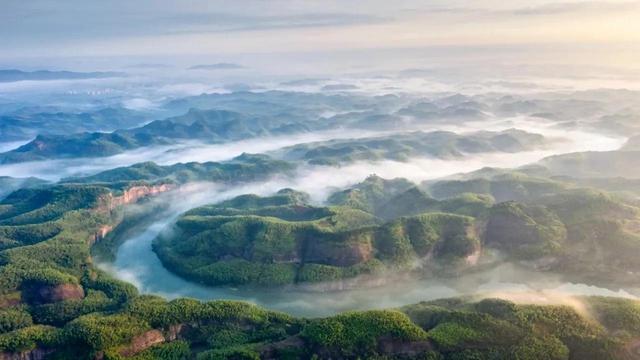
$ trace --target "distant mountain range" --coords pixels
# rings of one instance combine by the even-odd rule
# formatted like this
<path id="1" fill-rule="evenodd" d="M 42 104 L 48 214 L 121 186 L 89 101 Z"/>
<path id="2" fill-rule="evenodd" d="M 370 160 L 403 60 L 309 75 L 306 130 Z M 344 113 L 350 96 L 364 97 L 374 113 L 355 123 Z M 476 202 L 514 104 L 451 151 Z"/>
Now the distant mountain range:
<path id="1" fill-rule="evenodd" d="M 205 64 L 195 65 L 188 68 L 190 70 L 225 70 L 238 69 L 242 69 L 245 67 L 243 66 L 238 64 L 232 63 L 217 63 L 213 64 Z"/>
<path id="2" fill-rule="evenodd" d="M 119 72 L 82 72 L 60 71 L 39 70 L 30 72 L 14 69 L 6 69 L 4 70 L 0 70 L 0 82 L 11 82 L 29 80 L 54 80 L 77 79 L 109 78 L 114 77 L 123 77 L 127 74 Z"/>
<path id="3" fill-rule="evenodd" d="M 31 139 L 38 135 L 65 135 L 89 131 L 112 131 L 118 129 L 124 129 L 137 126 L 151 119 L 148 114 L 119 107 L 109 107 L 93 111 L 81 112 L 64 112 L 53 109 L 40 112 L 18 111 L 5 115 L 0 115 L 0 140 L 5 141 L 18 141 Z"/>
<path id="4" fill-rule="evenodd" d="M 465 154 L 471 154 L 495 152 L 502 152 L 513 153 L 538 148 L 548 143 L 544 136 L 515 129 L 509 129 L 501 132 L 484 131 L 462 135 L 444 131 L 423 132 L 419 131 L 356 139 L 337 139 L 320 142 L 301 144 L 281 149 L 276 151 L 277 155 L 287 160 L 302 160 L 312 164 L 331 165 L 366 160 L 384 160 L 407 161 L 411 158 L 429 156 L 443 159 L 461 157 Z"/>

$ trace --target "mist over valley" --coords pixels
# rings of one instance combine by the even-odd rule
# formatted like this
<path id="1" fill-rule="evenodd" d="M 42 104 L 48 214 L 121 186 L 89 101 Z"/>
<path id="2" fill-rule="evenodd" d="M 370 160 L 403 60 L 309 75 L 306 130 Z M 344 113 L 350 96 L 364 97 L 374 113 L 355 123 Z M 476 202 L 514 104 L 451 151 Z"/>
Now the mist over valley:
<path id="1" fill-rule="evenodd" d="M 93 2 L 71 0 L 62 2 L 6 0 L 0 12 L 0 335 L 0 360 L 255 360 L 259 359 L 530 360 L 640 360 L 640 16 L 638 1 L 414 1 L 195 1 L 156 0 Z"/>

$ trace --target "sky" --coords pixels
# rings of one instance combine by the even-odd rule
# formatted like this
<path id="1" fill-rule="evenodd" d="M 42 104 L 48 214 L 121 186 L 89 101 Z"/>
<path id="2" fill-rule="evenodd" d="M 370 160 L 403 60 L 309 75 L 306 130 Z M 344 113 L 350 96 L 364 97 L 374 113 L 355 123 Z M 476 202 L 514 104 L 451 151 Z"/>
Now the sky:
<path id="1" fill-rule="evenodd" d="M 555 1 L 533 0 L 421 0 L 322 0 L 246 0 L 242 1 L 194 0 L 117 0 L 103 1 L 3 0 L 0 15 L 0 64 L 40 66 L 48 60 L 53 64 L 73 64 L 72 59 L 94 59 L 87 63 L 107 65 L 113 63 L 104 59 L 128 59 L 132 61 L 191 62 L 202 59 L 221 61 L 244 61 L 276 54 L 316 57 L 323 55 L 335 56 L 334 61 L 344 61 L 344 57 L 370 59 L 369 53 L 377 53 L 390 58 L 405 53 L 450 57 L 482 56 L 503 61 L 551 61 L 634 68 L 640 63 L 640 0 L 565 0 Z"/>

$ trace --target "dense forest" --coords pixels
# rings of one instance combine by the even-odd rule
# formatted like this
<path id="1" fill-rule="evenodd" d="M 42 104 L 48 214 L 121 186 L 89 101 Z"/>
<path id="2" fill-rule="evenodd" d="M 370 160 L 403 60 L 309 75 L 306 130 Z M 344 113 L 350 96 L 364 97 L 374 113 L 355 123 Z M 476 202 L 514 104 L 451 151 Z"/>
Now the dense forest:
<path id="1" fill-rule="evenodd" d="M 640 247 L 640 188 L 637 137 L 626 136 L 639 129 L 625 112 L 633 110 L 637 99 L 625 91 L 586 91 L 559 95 L 437 94 L 431 98 L 405 93 L 382 95 L 332 93 L 340 84 L 308 80 L 302 84 L 322 84 L 324 91 L 238 91 L 166 98 L 151 109 L 128 110 L 108 102 L 73 111 L 59 104 L 44 108 L 28 102 L 1 104 L 0 135 L 22 141 L 0 154 L 0 228 L 0 359 L 522 359 L 637 359 L 640 334 L 640 301 L 635 297 Z M 504 268 L 511 264 L 531 275 L 546 275 L 569 288 L 578 286 L 583 293 L 571 293 L 522 281 L 510 285 L 526 289 L 513 292 L 469 283 L 470 276 Z M 254 293 L 301 303 L 300 294 L 320 300 L 304 305 L 328 308 L 321 314 L 275 310 Z M 432 295 L 418 280 L 453 284 L 453 279 L 467 279 Z M 149 242 L 132 250 L 134 267 L 124 267 L 120 251 L 142 240 Z M 161 285 L 165 282 L 202 291 L 195 299 Z M 348 291 L 362 291 L 341 311 L 339 294 L 354 295 Z M 393 283 L 406 283 L 404 290 L 421 296 L 394 293 Z M 387 290 L 393 305 L 376 296 Z M 610 126 L 612 116 L 621 126 Z"/>
<path id="2" fill-rule="evenodd" d="M 309 319 L 294 317 L 241 302 L 227 301 L 165 300 L 160 297 L 139 294 L 136 288 L 99 270 L 92 261 L 91 247 L 109 240 L 106 229 L 127 224 L 123 206 L 129 201 L 144 202 L 155 187 L 173 183 L 168 173 L 185 171 L 172 167 L 151 178 L 159 182 L 72 183 L 16 190 L 0 203 L 2 304 L 0 345 L 6 358 L 15 355 L 65 359 L 72 358 L 197 359 L 243 358 L 408 358 L 457 359 L 490 358 L 546 359 L 623 358 L 635 351 L 635 340 L 640 334 L 640 302 L 605 297 L 579 297 L 560 305 L 521 305 L 501 299 L 460 298 L 432 301 L 395 309 L 349 312 L 326 318 Z M 162 234 L 154 246 L 164 263 L 179 274 L 209 284 L 242 284 L 277 285 L 296 282 L 313 282 L 397 272 L 415 273 L 430 268 L 430 274 L 467 271 L 494 249 L 517 261 L 549 259 L 544 266 L 595 281 L 613 273 L 624 283 L 624 272 L 634 266 L 635 224 L 638 214 L 636 206 L 606 192 L 517 172 L 499 173 L 481 180 L 456 180 L 417 185 L 403 179 L 387 180 L 374 176 L 348 189 L 330 195 L 327 206 L 312 206 L 307 194 L 286 188 L 271 196 L 242 195 L 226 201 L 189 210 L 176 223 L 177 230 Z M 468 260 L 477 251 L 483 254 L 478 262 Z M 232 165 L 215 171 L 240 171 Z M 149 189 L 133 197 L 131 189 Z M 117 170 L 130 181 L 127 169 Z M 242 167 L 250 175 L 254 167 Z"/>

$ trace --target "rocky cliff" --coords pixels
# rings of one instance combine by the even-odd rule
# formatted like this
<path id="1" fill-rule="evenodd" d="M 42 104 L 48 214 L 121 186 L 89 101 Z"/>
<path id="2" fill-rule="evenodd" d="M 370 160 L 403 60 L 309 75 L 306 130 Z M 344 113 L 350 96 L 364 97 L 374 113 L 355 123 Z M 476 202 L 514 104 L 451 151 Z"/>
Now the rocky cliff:
<path id="1" fill-rule="evenodd" d="M 122 195 L 117 196 L 113 196 L 113 194 L 109 194 L 106 198 L 103 199 L 103 205 L 102 210 L 112 210 L 120 206 L 134 203 L 145 197 L 165 192 L 174 189 L 176 185 L 170 184 L 161 184 L 159 185 L 143 185 L 131 187 L 123 191 Z"/>
<path id="2" fill-rule="evenodd" d="M 136 203 L 143 198 L 159 194 L 175 189 L 175 184 L 161 184 L 159 185 L 146 185 L 134 186 L 124 190 L 121 195 L 115 196 L 111 193 L 101 199 L 100 204 L 96 209 L 97 212 L 107 213 L 111 213 L 120 206 Z M 91 245 L 105 238 L 118 224 L 121 219 L 114 224 L 106 224 L 99 227 L 90 240 L 90 245 Z"/>

